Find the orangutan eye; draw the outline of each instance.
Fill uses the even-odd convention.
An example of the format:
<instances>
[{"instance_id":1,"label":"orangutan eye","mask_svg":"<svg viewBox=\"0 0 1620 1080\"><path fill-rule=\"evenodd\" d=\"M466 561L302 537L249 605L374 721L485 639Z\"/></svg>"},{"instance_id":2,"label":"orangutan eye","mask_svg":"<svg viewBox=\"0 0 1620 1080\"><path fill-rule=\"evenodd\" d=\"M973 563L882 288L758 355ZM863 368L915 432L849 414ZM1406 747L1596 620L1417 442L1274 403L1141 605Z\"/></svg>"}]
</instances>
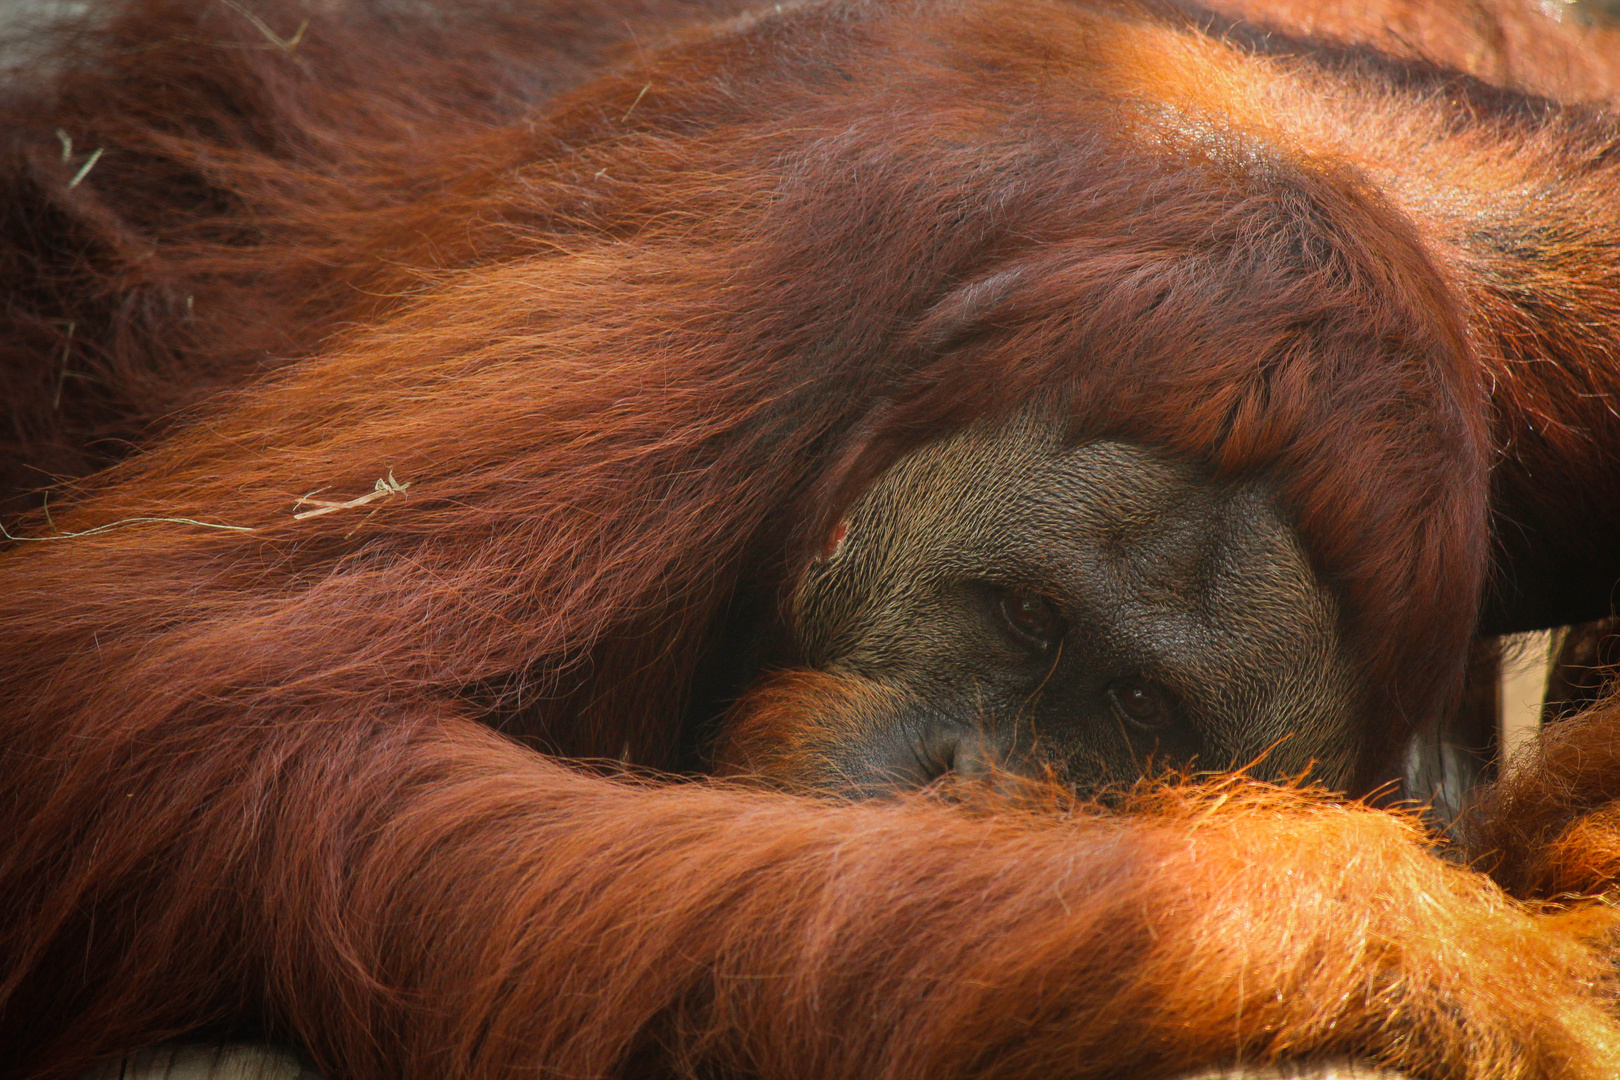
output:
<instances>
[{"instance_id":1,"label":"orangutan eye","mask_svg":"<svg viewBox=\"0 0 1620 1080\"><path fill-rule=\"evenodd\" d=\"M1066 623L1051 600L1034 593L1010 590L1001 595L997 609L1002 620L1015 638L1044 650L1052 648L1067 630Z\"/></svg>"},{"instance_id":2,"label":"orangutan eye","mask_svg":"<svg viewBox=\"0 0 1620 1080\"><path fill-rule=\"evenodd\" d=\"M1135 678L1117 679L1107 687L1105 693L1116 713L1132 725L1145 730L1157 730L1165 727L1175 721L1175 698L1169 691L1148 681Z\"/></svg>"}]
</instances>

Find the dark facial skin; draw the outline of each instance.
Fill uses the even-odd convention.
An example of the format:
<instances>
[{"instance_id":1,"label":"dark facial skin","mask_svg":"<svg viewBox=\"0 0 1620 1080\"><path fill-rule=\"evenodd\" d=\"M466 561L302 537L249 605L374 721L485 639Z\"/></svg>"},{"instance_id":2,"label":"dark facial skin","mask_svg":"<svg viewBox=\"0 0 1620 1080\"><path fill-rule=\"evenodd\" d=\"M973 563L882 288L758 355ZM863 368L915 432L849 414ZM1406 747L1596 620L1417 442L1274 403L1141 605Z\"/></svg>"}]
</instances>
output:
<instances>
[{"instance_id":1,"label":"dark facial skin","mask_svg":"<svg viewBox=\"0 0 1620 1080\"><path fill-rule=\"evenodd\" d=\"M1353 670L1338 641L1336 601L1315 575L1296 536L1262 483L1215 484L1140 447L1112 441L1065 447L1053 426L1022 417L999 426L974 428L918 451L895 466L859 499L791 596L792 619L802 663L838 690L820 696L814 737L797 740L790 754L764 758L763 771L794 783L871 795L924 784L946 774L983 775L997 769L1036 775L1051 773L1085 790L1167 768L1223 769L1255 764L1250 775L1277 778L1305 773L1333 787L1347 784L1358 748Z\"/></svg>"}]
</instances>

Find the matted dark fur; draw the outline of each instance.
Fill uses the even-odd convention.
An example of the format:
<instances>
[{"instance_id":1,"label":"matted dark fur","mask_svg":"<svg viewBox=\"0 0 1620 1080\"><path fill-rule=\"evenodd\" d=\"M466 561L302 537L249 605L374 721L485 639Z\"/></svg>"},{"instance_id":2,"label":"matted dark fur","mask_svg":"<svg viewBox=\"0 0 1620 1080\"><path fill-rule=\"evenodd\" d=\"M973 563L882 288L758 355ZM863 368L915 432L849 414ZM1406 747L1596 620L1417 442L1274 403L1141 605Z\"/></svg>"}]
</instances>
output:
<instances>
[{"instance_id":1,"label":"matted dark fur","mask_svg":"<svg viewBox=\"0 0 1620 1080\"><path fill-rule=\"evenodd\" d=\"M329 1076L1162 1077L1205 1063L1360 1056L1428 1077L1612 1078L1620 1069L1606 909L1527 910L1481 873L1439 862L1413 821L1325 798L1226 781L1137 791L1107 814L1085 804L835 804L714 784L615 780L558 756L673 768L700 707L736 690L722 652L807 565L850 503L908 449L1039 399L1060 406L1071 441L1117 439L1275 493L1340 608L1338 634L1368 702L1355 784L1383 776L1410 725L1450 707L1487 581L1494 509L1504 561L1493 618L1503 626L1596 605L1588 580L1615 579L1616 126L1603 111L1551 103L1608 84L1573 32L1505 6L1325 24L1394 52L1313 41L1307 15L1277 9L1282 33L1180 7L1007 2L782 5L724 22L703 5L316 5L141 0L100 13L5 99L0 261L9 490L140 452L59 492L0 561L0 1013L0 1076L72 1077L95 1061L171 1037L242 1036L295 1043Z\"/></svg>"}]
</instances>

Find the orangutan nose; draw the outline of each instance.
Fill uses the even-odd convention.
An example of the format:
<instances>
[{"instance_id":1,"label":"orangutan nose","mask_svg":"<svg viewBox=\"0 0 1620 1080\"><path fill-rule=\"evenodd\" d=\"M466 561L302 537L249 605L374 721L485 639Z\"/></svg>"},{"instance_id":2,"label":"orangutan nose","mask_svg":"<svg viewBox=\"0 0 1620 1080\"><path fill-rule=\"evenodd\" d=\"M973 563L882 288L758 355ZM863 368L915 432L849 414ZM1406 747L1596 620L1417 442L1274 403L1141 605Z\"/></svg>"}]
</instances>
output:
<instances>
[{"instance_id":1,"label":"orangutan nose","mask_svg":"<svg viewBox=\"0 0 1620 1080\"><path fill-rule=\"evenodd\" d=\"M989 785L993 790L1023 790L1023 781L1045 778L1050 773L1043 760L1026 747L1015 746L1013 739L971 724L942 720L933 720L892 726L841 770L848 779L845 789L863 797L878 797L942 783L948 785L958 781Z\"/></svg>"},{"instance_id":2,"label":"orangutan nose","mask_svg":"<svg viewBox=\"0 0 1620 1080\"><path fill-rule=\"evenodd\" d=\"M945 778L972 780L987 780L1009 773L1023 773L1018 756L1012 753L1003 739L978 727L959 724L944 724L929 728L918 741L915 772L918 787Z\"/></svg>"}]
</instances>

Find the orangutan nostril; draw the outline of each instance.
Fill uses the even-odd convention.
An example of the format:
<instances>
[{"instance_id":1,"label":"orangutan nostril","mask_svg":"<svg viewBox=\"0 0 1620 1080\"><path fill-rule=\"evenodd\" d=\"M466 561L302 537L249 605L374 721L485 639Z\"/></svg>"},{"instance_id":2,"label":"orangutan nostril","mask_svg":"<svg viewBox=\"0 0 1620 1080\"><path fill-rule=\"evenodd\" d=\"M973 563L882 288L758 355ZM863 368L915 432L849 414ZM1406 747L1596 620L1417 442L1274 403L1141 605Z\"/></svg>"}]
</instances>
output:
<instances>
[{"instance_id":1,"label":"orangutan nostril","mask_svg":"<svg viewBox=\"0 0 1620 1080\"><path fill-rule=\"evenodd\" d=\"M954 731L931 728L917 740L914 750L918 780L921 785L926 785L955 771L957 761L958 737Z\"/></svg>"},{"instance_id":2,"label":"orangutan nostril","mask_svg":"<svg viewBox=\"0 0 1620 1080\"><path fill-rule=\"evenodd\" d=\"M917 747L916 756L921 783L925 784L950 776L968 779L984 779L1007 768L1005 751L993 738L978 729L953 726L934 730L924 735Z\"/></svg>"}]
</instances>

